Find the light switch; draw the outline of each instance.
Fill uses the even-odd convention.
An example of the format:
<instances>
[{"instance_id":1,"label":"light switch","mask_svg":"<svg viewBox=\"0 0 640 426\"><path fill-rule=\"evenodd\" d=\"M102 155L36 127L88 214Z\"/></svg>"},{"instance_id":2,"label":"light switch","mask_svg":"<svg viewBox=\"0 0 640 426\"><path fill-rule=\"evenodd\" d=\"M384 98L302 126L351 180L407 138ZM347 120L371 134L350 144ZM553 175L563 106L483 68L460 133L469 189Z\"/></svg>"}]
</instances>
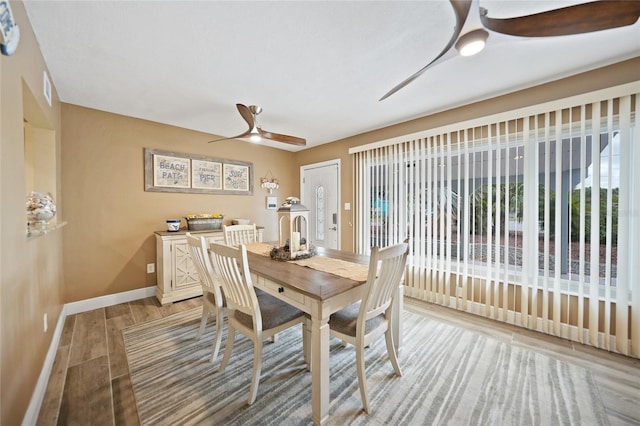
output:
<instances>
[{"instance_id":1,"label":"light switch","mask_svg":"<svg viewBox=\"0 0 640 426\"><path fill-rule=\"evenodd\" d=\"M351 210L351 206L350 203L344 203L344 210L349 211L347 210Z\"/></svg>"}]
</instances>

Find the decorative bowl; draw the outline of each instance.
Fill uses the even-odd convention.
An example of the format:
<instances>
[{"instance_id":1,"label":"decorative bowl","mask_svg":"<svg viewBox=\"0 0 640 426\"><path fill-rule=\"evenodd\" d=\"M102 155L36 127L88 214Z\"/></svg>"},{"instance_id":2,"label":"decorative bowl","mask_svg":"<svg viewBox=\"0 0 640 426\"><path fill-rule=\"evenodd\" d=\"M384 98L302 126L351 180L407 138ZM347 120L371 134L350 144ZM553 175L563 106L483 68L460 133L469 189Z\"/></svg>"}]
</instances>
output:
<instances>
[{"instance_id":1,"label":"decorative bowl","mask_svg":"<svg viewBox=\"0 0 640 426\"><path fill-rule=\"evenodd\" d=\"M50 195L37 192L30 192L26 198L26 207L27 219L29 223L39 223L41 224L49 222L56 214L56 206L54 200Z\"/></svg>"}]
</instances>

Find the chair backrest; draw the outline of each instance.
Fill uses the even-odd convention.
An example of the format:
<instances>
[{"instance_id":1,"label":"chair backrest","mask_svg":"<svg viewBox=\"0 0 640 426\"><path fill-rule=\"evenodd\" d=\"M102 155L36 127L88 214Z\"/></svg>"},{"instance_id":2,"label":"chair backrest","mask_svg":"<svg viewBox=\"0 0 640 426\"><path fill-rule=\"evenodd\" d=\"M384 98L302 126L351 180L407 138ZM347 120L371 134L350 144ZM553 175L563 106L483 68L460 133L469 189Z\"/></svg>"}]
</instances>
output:
<instances>
[{"instance_id":1,"label":"chair backrest","mask_svg":"<svg viewBox=\"0 0 640 426\"><path fill-rule=\"evenodd\" d=\"M405 268L409 247L408 243L405 242L384 248L373 247L371 253L367 281L366 285L367 289L361 305L360 316L365 321L382 313L389 307L399 285Z\"/></svg>"},{"instance_id":2,"label":"chair backrest","mask_svg":"<svg viewBox=\"0 0 640 426\"><path fill-rule=\"evenodd\" d=\"M246 244L253 243L257 242L257 231L255 223L250 225L224 225L223 228L224 236L225 240L225 244L229 246L238 246L242 244Z\"/></svg>"},{"instance_id":3,"label":"chair backrest","mask_svg":"<svg viewBox=\"0 0 640 426\"><path fill-rule=\"evenodd\" d=\"M260 311L256 294L252 284L251 275L249 271L246 248L244 245L236 247L212 243L209 251L211 259L219 275L226 299L227 305L229 309L236 309L249 315L254 316L254 324L257 319L261 326L261 320Z\"/></svg>"},{"instance_id":4,"label":"chair backrest","mask_svg":"<svg viewBox=\"0 0 640 426\"><path fill-rule=\"evenodd\" d=\"M203 236L195 236L188 232L186 234L188 248L192 261L195 266L199 276L203 290L214 295L215 303L217 307L221 307L223 304L220 281L215 270L212 265L209 258L206 240Z\"/></svg>"}]
</instances>

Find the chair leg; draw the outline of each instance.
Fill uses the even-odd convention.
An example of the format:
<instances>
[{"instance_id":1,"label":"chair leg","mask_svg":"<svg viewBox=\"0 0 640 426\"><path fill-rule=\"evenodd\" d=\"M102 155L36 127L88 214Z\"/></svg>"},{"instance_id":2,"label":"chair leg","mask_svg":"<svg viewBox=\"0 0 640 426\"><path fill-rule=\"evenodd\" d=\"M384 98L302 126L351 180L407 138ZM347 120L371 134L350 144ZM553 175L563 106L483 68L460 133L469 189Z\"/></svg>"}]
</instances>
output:
<instances>
[{"instance_id":1,"label":"chair leg","mask_svg":"<svg viewBox=\"0 0 640 426\"><path fill-rule=\"evenodd\" d=\"M385 333L385 338L388 355L390 359L394 369L397 376L402 376L402 374L398 361L394 343L393 340L393 336L391 328L388 328Z\"/></svg>"},{"instance_id":2,"label":"chair leg","mask_svg":"<svg viewBox=\"0 0 640 426\"><path fill-rule=\"evenodd\" d=\"M225 352L218 371L223 371L226 367L230 358L233 349L235 338L235 330L231 324L229 324L228 329L228 336L227 338Z\"/></svg>"},{"instance_id":3,"label":"chair leg","mask_svg":"<svg viewBox=\"0 0 640 426\"><path fill-rule=\"evenodd\" d=\"M210 311L207 305L203 305L203 312L202 317L199 328L196 338L198 340L201 338L205 328L208 319L210 315Z\"/></svg>"},{"instance_id":4,"label":"chair leg","mask_svg":"<svg viewBox=\"0 0 640 426\"><path fill-rule=\"evenodd\" d=\"M361 397L363 404L365 413L369 413L369 402L367 394L367 388L365 371L364 354L364 348L359 343L356 347L356 357L357 371Z\"/></svg>"},{"instance_id":5,"label":"chair leg","mask_svg":"<svg viewBox=\"0 0 640 426\"><path fill-rule=\"evenodd\" d=\"M210 361L212 363L214 362L217 356L221 343L222 332L223 324L223 315L222 310L218 309L216 313L216 334L213 345L212 349L212 353Z\"/></svg>"},{"instance_id":6,"label":"chair leg","mask_svg":"<svg viewBox=\"0 0 640 426\"><path fill-rule=\"evenodd\" d=\"M254 363L253 368L252 381L249 393L248 404L250 405L254 403L257 396L257 392L259 384L261 371L262 351L263 344L261 339L257 338L257 336L254 336Z\"/></svg>"}]
</instances>

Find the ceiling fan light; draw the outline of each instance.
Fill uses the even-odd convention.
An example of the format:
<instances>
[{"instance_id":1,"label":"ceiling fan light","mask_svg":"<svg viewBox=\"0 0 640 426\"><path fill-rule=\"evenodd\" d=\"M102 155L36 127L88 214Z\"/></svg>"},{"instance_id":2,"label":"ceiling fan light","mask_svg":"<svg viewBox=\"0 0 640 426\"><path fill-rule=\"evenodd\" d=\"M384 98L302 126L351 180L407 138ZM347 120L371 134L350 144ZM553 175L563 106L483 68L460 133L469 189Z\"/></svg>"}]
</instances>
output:
<instances>
[{"instance_id":1,"label":"ceiling fan light","mask_svg":"<svg viewBox=\"0 0 640 426\"><path fill-rule=\"evenodd\" d=\"M251 134L249 139L250 139L251 142L260 142L261 140L261 136L259 135L260 134L255 133Z\"/></svg>"},{"instance_id":2,"label":"ceiling fan light","mask_svg":"<svg viewBox=\"0 0 640 426\"><path fill-rule=\"evenodd\" d=\"M459 38L456 44L456 48L462 56L471 56L476 54L483 50L484 47L489 34L488 32L482 29L478 29L465 34Z\"/></svg>"}]
</instances>

